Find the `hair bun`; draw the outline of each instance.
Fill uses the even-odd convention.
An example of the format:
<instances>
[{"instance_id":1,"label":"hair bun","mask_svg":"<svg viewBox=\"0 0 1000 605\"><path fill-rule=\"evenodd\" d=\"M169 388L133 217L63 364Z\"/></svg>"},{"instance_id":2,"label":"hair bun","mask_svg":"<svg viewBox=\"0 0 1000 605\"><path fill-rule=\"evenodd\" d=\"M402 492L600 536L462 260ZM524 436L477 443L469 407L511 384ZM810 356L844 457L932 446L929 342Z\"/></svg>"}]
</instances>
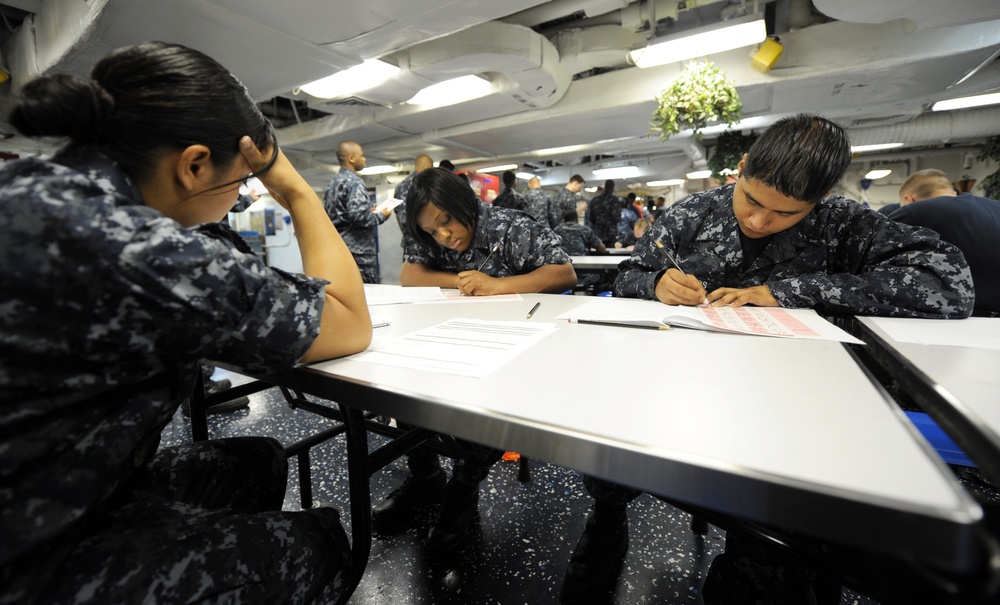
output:
<instances>
[{"instance_id":1,"label":"hair bun","mask_svg":"<svg viewBox=\"0 0 1000 605\"><path fill-rule=\"evenodd\" d=\"M10 123L23 135L35 137L41 136L68 137L78 143L90 142L97 138L106 120L114 109L114 98L96 81L63 74L55 74L34 79L24 86L10 113Z\"/></svg>"}]
</instances>

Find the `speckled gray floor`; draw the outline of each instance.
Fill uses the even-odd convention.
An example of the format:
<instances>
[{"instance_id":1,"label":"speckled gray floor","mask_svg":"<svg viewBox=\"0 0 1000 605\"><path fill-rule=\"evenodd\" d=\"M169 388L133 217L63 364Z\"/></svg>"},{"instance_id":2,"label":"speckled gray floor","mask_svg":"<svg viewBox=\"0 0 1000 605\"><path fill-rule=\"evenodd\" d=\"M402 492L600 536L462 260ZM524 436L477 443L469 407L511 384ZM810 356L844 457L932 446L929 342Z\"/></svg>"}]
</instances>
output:
<instances>
[{"instance_id":1,"label":"speckled gray floor","mask_svg":"<svg viewBox=\"0 0 1000 605\"><path fill-rule=\"evenodd\" d=\"M530 483L518 482L518 463L500 461L482 486L478 517L468 537L454 554L439 558L428 557L421 545L431 522L430 510L417 518L413 528L394 536L376 536L364 578L350 601L351 605L538 605L555 603L569 556L582 531L591 501L575 471L532 459ZM645 494L629 506L631 544L613 600L618 605L700 604L702 581L712 559L724 549L725 534L712 526L705 537L691 534L689 515ZM272 389L251 396L250 408L208 417L210 436L269 435L286 445L333 425L330 421L306 412L290 410L278 390ZM312 450L314 497L348 511L346 472L343 439L335 439ZM405 462L399 460L371 478L372 500L378 501L406 476ZM163 434L163 446L191 441L189 421L179 413ZM291 471L284 509L299 510L299 488L295 471ZM878 605L873 601L845 590L843 605ZM236 384L246 379L219 371L218 376L229 376Z\"/></svg>"}]
</instances>

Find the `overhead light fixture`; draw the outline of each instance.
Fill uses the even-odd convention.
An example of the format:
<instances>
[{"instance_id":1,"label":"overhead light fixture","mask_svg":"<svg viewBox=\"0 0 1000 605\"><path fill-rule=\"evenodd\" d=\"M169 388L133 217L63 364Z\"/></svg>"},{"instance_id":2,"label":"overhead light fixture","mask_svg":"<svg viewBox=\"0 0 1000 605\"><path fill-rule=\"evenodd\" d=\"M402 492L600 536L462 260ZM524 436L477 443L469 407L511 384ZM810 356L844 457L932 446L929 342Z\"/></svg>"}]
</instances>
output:
<instances>
[{"instance_id":1,"label":"overhead light fixture","mask_svg":"<svg viewBox=\"0 0 1000 605\"><path fill-rule=\"evenodd\" d=\"M609 179L618 179L635 177L639 175L639 167L632 165L595 169L592 172L595 177Z\"/></svg>"},{"instance_id":2,"label":"overhead light fixture","mask_svg":"<svg viewBox=\"0 0 1000 605\"><path fill-rule=\"evenodd\" d=\"M369 59L358 65L324 78L302 85L299 89L315 97L327 99L352 94L370 89L394 77L402 70L398 67L377 59Z\"/></svg>"},{"instance_id":3,"label":"overhead light fixture","mask_svg":"<svg viewBox=\"0 0 1000 605\"><path fill-rule=\"evenodd\" d=\"M493 92L493 87L490 81L476 75L468 75L438 83L424 88L406 102L426 109L430 109L457 104L485 96Z\"/></svg>"},{"instance_id":4,"label":"overhead light fixture","mask_svg":"<svg viewBox=\"0 0 1000 605\"><path fill-rule=\"evenodd\" d=\"M694 58L761 43L768 37L763 16L757 14L723 21L707 26L688 30L659 39L653 39L645 46L628 52L628 59L639 68L646 68L671 63L679 62Z\"/></svg>"},{"instance_id":5,"label":"overhead light fixture","mask_svg":"<svg viewBox=\"0 0 1000 605\"><path fill-rule=\"evenodd\" d=\"M953 110L988 105L996 104L1000 103L1000 93L991 93L987 94L950 99L937 102L932 105L932 111L938 111Z\"/></svg>"},{"instance_id":6,"label":"overhead light fixture","mask_svg":"<svg viewBox=\"0 0 1000 605\"><path fill-rule=\"evenodd\" d=\"M646 183L646 186L653 187L678 186L686 183L685 179L668 179L666 180L651 181Z\"/></svg>"},{"instance_id":7,"label":"overhead light fixture","mask_svg":"<svg viewBox=\"0 0 1000 605\"><path fill-rule=\"evenodd\" d=\"M865 174L865 179L874 180L880 179L885 177L889 175L892 171L891 169L874 169Z\"/></svg>"},{"instance_id":8,"label":"overhead light fixture","mask_svg":"<svg viewBox=\"0 0 1000 605\"><path fill-rule=\"evenodd\" d=\"M542 149L535 151L533 155L538 156L556 155L573 153L582 151L588 149L591 145L581 144L579 145L574 145Z\"/></svg>"},{"instance_id":9,"label":"overhead light fixture","mask_svg":"<svg viewBox=\"0 0 1000 605\"><path fill-rule=\"evenodd\" d=\"M584 191L588 193L594 193L597 191L598 187L594 186L590 187L586 187L585 186Z\"/></svg>"},{"instance_id":10,"label":"overhead light fixture","mask_svg":"<svg viewBox=\"0 0 1000 605\"><path fill-rule=\"evenodd\" d=\"M517 164L509 164L505 165L501 165L475 169L475 171L480 173L487 172L498 172L517 169L520 166Z\"/></svg>"},{"instance_id":11,"label":"overhead light fixture","mask_svg":"<svg viewBox=\"0 0 1000 605\"><path fill-rule=\"evenodd\" d=\"M904 146L904 143L882 143L884 144L861 145L851 147L851 153L861 153L871 151L890 149L897 148Z\"/></svg>"},{"instance_id":12,"label":"overhead light fixture","mask_svg":"<svg viewBox=\"0 0 1000 605\"><path fill-rule=\"evenodd\" d=\"M356 172L357 174L365 176L397 172L398 170L395 166L389 165L372 165Z\"/></svg>"},{"instance_id":13,"label":"overhead light fixture","mask_svg":"<svg viewBox=\"0 0 1000 605\"><path fill-rule=\"evenodd\" d=\"M690 172L685 175L687 179L695 180L702 179L706 179L712 176L712 170L701 170L697 171Z\"/></svg>"},{"instance_id":14,"label":"overhead light fixture","mask_svg":"<svg viewBox=\"0 0 1000 605\"><path fill-rule=\"evenodd\" d=\"M534 176L536 175L524 172L519 172L515 174L518 179L527 180L529 180L536 177Z\"/></svg>"}]
</instances>

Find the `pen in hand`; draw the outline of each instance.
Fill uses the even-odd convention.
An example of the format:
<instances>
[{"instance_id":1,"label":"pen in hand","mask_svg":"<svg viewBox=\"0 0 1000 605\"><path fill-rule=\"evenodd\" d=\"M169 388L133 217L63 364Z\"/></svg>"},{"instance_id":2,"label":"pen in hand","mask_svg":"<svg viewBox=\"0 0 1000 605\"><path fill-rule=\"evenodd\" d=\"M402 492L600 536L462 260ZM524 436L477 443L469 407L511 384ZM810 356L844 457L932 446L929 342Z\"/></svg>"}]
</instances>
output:
<instances>
[{"instance_id":1,"label":"pen in hand","mask_svg":"<svg viewBox=\"0 0 1000 605\"><path fill-rule=\"evenodd\" d=\"M687 275L687 273L681 268L679 264L671 254L667 250L665 246L658 240L654 240L654 243L660 251L671 263L675 268L683 274ZM701 305L708 305L709 303L707 296Z\"/></svg>"},{"instance_id":2,"label":"pen in hand","mask_svg":"<svg viewBox=\"0 0 1000 605\"><path fill-rule=\"evenodd\" d=\"M532 317L535 312L539 307L541 303L540 302L536 302L535 304L530 310L527 314L526 318L529 319Z\"/></svg>"},{"instance_id":3,"label":"pen in hand","mask_svg":"<svg viewBox=\"0 0 1000 605\"><path fill-rule=\"evenodd\" d=\"M500 245L496 244L492 249L489 254L486 258L481 264L477 270L481 272L483 268L495 252L499 249Z\"/></svg>"}]
</instances>

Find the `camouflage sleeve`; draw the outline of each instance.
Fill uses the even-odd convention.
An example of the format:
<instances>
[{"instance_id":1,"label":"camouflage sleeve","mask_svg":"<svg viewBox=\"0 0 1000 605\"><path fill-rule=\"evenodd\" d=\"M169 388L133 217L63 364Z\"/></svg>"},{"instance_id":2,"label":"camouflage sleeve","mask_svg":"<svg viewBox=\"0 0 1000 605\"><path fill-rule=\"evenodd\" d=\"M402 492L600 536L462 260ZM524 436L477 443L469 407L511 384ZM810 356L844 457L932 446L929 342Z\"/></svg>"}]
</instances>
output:
<instances>
[{"instance_id":1,"label":"camouflage sleeve","mask_svg":"<svg viewBox=\"0 0 1000 605\"><path fill-rule=\"evenodd\" d=\"M593 230L589 227L585 227L585 242L588 248L598 249L603 243Z\"/></svg>"},{"instance_id":2,"label":"camouflage sleeve","mask_svg":"<svg viewBox=\"0 0 1000 605\"><path fill-rule=\"evenodd\" d=\"M423 244L412 237L404 239L405 243L403 254L404 261L414 264L420 264L434 268L438 267L437 256Z\"/></svg>"},{"instance_id":3,"label":"camouflage sleeve","mask_svg":"<svg viewBox=\"0 0 1000 605\"><path fill-rule=\"evenodd\" d=\"M220 226L212 225L203 229L182 230L170 219L156 219L145 224L122 249L116 269L118 273L107 278L122 289L122 320L136 323L134 333L152 350L175 351L185 358L198 357L226 363L251 372L266 372L293 366L310 346L318 333L327 281L288 273L267 267L259 257L239 250L216 231Z\"/></svg>"},{"instance_id":4,"label":"camouflage sleeve","mask_svg":"<svg viewBox=\"0 0 1000 605\"><path fill-rule=\"evenodd\" d=\"M954 246L943 241L932 231L898 224L881 214L867 211L860 206L836 226L837 246L833 248L830 272L810 273L791 278L767 282L771 292L781 305L787 307L812 307L822 312L830 313L929 318L967 318L973 310L974 292L970 270L961 252Z\"/></svg>"},{"instance_id":5,"label":"camouflage sleeve","mask_svg":"<svg viewBox=\"0 0 1000 605\"><path fill-rule=\"evenodd\" d=\"M515 274L524 274L535 270L544 265L557 264L567 264L571 262L568 254L560 247L561 239L555 232L533 220L525 214L516 211L516 215L511 222L504 244L508 265L515 269Z\"/></svg>"},{"instance_id":6,"label":"camouflage sleeve","mask_svg":"<svg viewBox=\"0 0 1000 605\"><path fill-rule=\"evenodd\" d=\"M387 217L381 213L376 213L372 212L372 205L369 196L362 183L356 183L351 185L348 194L346 213L346 217L347 222L356 227L376 227L385 221Z\"/></svg>"},{"instance_id":7,"label":"camouflage sleeve","mask_svg":"<svg viewBox=\"0 0 1000 605\"><path fill-rule=\"evenodd\" d=\"M668 212L635 244L631 257L619 264L619 273L614 282L613 291L615 296L656 300L655 287L667 267L667 260L663 253L654 245L653 241L660 241L672 255L676 257L675 230L683 229L683 225L678 222L677 215L671 217Z\"/></svg>"}]
</instances>

